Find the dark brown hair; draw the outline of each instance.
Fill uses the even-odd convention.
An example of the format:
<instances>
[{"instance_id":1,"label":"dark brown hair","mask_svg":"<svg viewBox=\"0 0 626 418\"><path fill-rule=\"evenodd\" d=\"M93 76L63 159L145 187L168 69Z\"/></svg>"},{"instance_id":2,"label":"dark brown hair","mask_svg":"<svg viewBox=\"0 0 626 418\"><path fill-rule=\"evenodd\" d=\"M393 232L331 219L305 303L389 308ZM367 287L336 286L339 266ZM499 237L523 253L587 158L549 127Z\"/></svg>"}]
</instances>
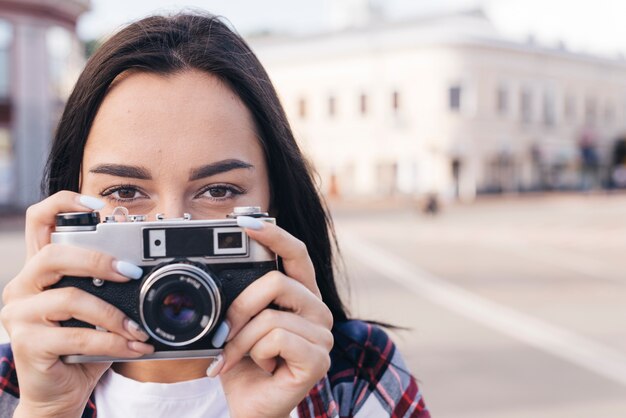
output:
<instances>
[{"instance_id":1,"label":"dark brown hair","mask_svg":"<svg viewBox=\"0 0 626 418\"><path fill-rule=\"evenodd\" d=\"M271 193L271 205L279 225L306 244L315 269L317 282L324 301L330 309L336 321L347 320L347 312L338 294L333 268L333 245L336 241L331 219L312 178L312 170L297 145L283 109L268 75L245 41L216 16L199 13L183 13L170 16L152 16L131 24L106 41L89 60L67 102L55 136L42 185L45 194L49 195L61 190L79 191L79 177L84 148L93 120L113 80L124 71L131 70L166 75L190 69L197 69L218 77L235 92L252 114L265 155L268 168Z\"/></svg>"}]
</instances>

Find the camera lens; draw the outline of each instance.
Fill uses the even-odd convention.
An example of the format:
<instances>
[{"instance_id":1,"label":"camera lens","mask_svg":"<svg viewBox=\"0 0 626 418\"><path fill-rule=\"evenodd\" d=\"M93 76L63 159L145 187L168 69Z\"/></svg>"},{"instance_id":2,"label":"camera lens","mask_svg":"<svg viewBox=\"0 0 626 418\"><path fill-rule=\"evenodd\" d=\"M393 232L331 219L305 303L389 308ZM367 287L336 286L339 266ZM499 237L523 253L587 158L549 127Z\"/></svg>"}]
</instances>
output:
<instances>
[{"instance_id":1,"label":"camera lens","mask_svg":"<svg viewBox=\"0 0 626 418\"><path fill-rule=\"evenodd\" d=\"M168 321L175 326L182 328L187 327L195 322L193 321L199 316L192 296L180 291L167 294L161 303L161 317L164 321Z\"/></svg>"},{"instance_id":2,"label":"camera lens","mask_svg":"<svg viewBox=\"0 0 626 418\"><path fill-rule=\"evenodd\" d=\"M185 346L198 340L208 333L216 324L217 318L221 311L221 298L219 289L216 282L208 271L194 264L179 263L156 267L143 284L140 293L140 315L146 331L155 339L170 346Z\"/></svg>"}]
</instances>

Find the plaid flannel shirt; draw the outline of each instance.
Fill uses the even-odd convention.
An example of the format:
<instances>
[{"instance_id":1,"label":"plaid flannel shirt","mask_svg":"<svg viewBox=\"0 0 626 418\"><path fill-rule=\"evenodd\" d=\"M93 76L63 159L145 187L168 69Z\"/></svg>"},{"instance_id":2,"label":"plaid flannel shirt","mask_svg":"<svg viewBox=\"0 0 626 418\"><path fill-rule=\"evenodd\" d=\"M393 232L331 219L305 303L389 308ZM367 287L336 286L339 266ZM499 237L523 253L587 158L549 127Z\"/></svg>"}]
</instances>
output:
<instances>
[{"instance_id":1,"label":"plaid flannel shirt","mask_svg":"<svg viewBox=\"0 0 626 418\"><path fill-rule=\"evenodd\" d=\"M336 324L333 330L335 345L331 353L331 367L326 377L319 381L297 407L299 418L385 417L398 418L431 418L415 379L407 370L401 357L395 346L384 331L373 325L360 321L349 321ZM10 344L0 345L0 418L11 417L19 399L18 380ZM83 413L82 418L96 418L97 410L92 393Z\"/></svg>"}]
</instances>

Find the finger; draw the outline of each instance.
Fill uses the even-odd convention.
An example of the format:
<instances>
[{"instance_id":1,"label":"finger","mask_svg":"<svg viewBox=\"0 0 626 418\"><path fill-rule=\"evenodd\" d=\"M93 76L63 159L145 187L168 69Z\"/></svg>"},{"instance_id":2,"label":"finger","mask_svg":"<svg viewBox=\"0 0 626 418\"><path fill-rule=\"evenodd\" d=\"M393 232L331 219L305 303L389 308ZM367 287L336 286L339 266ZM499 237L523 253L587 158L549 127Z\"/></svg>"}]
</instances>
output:
<instances>
[{"instance_id":1,"label":"finger","mask_svg":"<svg viewBox=\"0 0 626 418\"><path fill-rule=\"evenodd\" d=\"M39 329L36 335L40 336L40 343L38 348L30 349L45 353L43 355L51 360L63 355L81 355L137 358L147 354L151 354L155 351L152 345L136 341L130 341L118 334L99 331L88 328L81 328L69 327L65 328L53 327L41 327L44 329Z\"/></svg>"},{"instance_id":2,"label":"finger","mask_svg":"<svg viewBox=\"0 0 626 418\"><path fill-rule=\"evenodd\" d=\"M333 337L331 331L317 324L312 323L301 317L292 313L269 309L265 309L244 326L238 334L224 347L224 356L226 360L223 371L227 370L233 365L237 363L248 353L255 344L275 329L280 328L302 337L311 343L319 346L323 348L328 352L332 349L333 343ZM267 368L260 366L270 373L276 365L269 363Z\"/></svg>"},{"instance_id":3,"label":"finger","mask_svg":"<svg viewBox=\"0 0 626 418\"><path fill-rule=\"evenodd\" d=\"M48 333L42 334L42 330L45 331L47 327L32 327L30 329L26 327L22 333L27 338L12 339L11 343L14 355L15 368L20 371L20 378L24 378L24 387L28 387L33 385L38 385L39 389L43 389L47 385L53 385L57 384L61 385L69 383L67 382L58 381L58 377L65 375L69 372L74 373L69 368L76 369L80 369L81 375L83 372L86 378L84 384L91 387L95 386L99 380L106 371L112 365L112 361L108 361L71 365L67 365L62 362L58 355L51 355L47 352L42 350L41 346L32 342L33 336L43 336L48 337ZM20 387L23 383L20 379ZM47 384L43 382L48 380Z\"/></svg>"},{"instance_id":4,"label":"finger","mask_svg":"<svg viewBox=\"0 0 626 418\"><path fill-rule=\"evenodd\" d=\"M325 375L330 367L330 356L324 349L310 342L298 335L277 327L254 345L250 351L250 358L259 366L273 360L277 362L278 366L274 372L274 376L280 379L285 378L292 379L293 384L313 384Z\"/></svg>"},{"instance_id":5,"label":"finger","mask_svg":"<svg viewBox=\"0 0 626 418\"><path fill-rule=\"evenodd\" d=\"M64 276L82 277L91 278L95 277L106 280L117 282L126 282L131 278L140 278L144 271L130 263L118 260L107 254L83 248L53 243L45 246L29 261L15 279L9 292L13 296L17 297L40 292L56 283Z\"/></svg>"},{"instance_id":6,"label":"finger","mask_svg":"<svg viewBox=\"0 0 626 418\"><path fill-rule=\"evenodd\" d=\"M276 225L269 222L264 222L255 218L247 217L237 217L238 226L245 228L248 235L255 240L267 247L282 258L284 270L287 275L299 281L317 296L321 298L320 292L315 279L315 271L305 244L283 229Z\"/></svg>"},{"instance_id":7,"label":"finger","mask_svg":"<svg viewBox=\"0 0 626 418\"><path fill-rule=\"evenodd\" d=\"M275 304L286 310L303 317L328 329L332 328L333 320L332 314L326 305L299 282L292 279L278 271L272 271L251 283L232 303L227 312L226 319L230 327L230 332L227 341L232 340L245 324L271 304Z\"/></svg>"},{"instance_id":8,"label":"finger","mask_svg":"<svg viewBox=\"0 0 626 418\"><path fill-rule=\"evenodd\" d=\"M96 198L68 191L60 191L36 204L29 207L26 212L26 218L25 229L27 253L27 259L31 258L38 251L50 242L50 233L54 230L56 214L65 212L98 210L104 207L105 203L101 200Z\"/></svg>"},{"instance_id":9,"label":"finger","mask_svg":"<svg viewBox=\"0 0 626 418\"><path fill-rule=\"evenodd\" d=\"M23 303L16 303L8 305L7 312L3 314L10 324L12 318L19 318L23 321L57 326L59 322L68 320L73 318L90 324L120 335L130 340L147 341L149 337L136 322L132 321L125 313L113 305L89 293L73 287L50 289L31 297Z\"/></svg>"}]
</instances>

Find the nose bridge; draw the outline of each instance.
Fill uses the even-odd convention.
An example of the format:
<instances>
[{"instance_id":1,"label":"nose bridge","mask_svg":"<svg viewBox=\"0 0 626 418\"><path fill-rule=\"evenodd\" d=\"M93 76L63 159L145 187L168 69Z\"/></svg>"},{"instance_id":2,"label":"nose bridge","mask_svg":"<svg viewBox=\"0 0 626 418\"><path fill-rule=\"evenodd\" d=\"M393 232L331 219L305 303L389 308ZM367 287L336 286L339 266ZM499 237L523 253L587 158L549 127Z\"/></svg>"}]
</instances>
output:
<instances>
[{"instance_id":1,"label":"nose bridge","mask_svg":"<svg viewBox=\"0 0 626 418\"><path fill-rule=\"evenodd\" d=\"M155 214L162 214L165 219L178 218L182 218L185 213L189 212L189 208L185 207L185 201L182 195L178 192L174 191L175 192L165 193L160 200L158 205L155 211Z\"/></svg>"}]
</instances>

